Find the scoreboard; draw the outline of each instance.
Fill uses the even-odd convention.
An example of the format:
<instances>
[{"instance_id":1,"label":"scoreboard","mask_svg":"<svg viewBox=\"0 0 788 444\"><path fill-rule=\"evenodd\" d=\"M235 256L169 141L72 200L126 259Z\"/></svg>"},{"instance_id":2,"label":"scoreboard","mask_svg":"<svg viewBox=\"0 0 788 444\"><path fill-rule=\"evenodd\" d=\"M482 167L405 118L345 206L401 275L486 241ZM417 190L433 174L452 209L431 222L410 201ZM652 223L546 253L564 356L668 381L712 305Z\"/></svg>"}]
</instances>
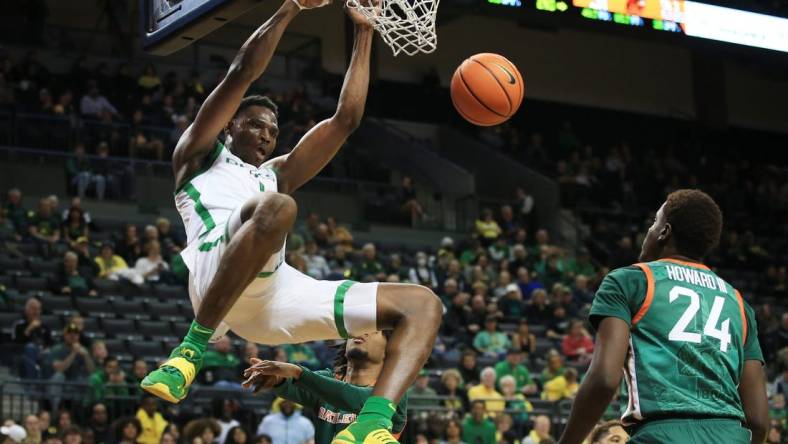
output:
<instances>
[{"instance_id":1,"label":"scoreboard","mask_svg":"<svg viewBox=\"0 0 788 444\"><path fill-rule=\"evenodd\" d=\"M687 36L708 39L784 52L788 52L788 19L702 3L689 0L485 0L488 4L514 8L533 9L557 14L577 16L590 20L609 22L617 24L683 34Z\"/></svg>"}]
</instances>

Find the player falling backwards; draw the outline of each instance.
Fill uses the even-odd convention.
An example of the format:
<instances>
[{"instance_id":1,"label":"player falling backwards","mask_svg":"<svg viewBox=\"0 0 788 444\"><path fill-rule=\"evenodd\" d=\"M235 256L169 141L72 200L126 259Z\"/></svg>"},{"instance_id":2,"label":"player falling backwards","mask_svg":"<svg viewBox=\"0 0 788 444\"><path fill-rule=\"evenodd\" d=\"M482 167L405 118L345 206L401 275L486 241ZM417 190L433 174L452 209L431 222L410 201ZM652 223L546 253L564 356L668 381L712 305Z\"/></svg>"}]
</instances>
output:
<instances>
[{"instance_id":1,"label":"player falling backwards","mask_svg":"<svg viewBox=\"0 0 788 444\"><path fill-rule=\"evenodd\" d=\"M417 285L318 281L304 275L284 263L285 239L297 214L296 203L289 195L324 168L362 119L368 87L370 53L373 31L365 17L350 9L349 14L355 26L354 48L335 114L309 131L289 154L270 159L278 138L277 106L265 96L243 97L249 87L265 70L287 25L301 10L322 5L324 0L286 0L275 14L245 41L227 74L203 104L194 121L179 140L172 159L176 183L175 201L187 232L188 244L182 255L190 271L189 292L197 316L182 343L172 351L169 359L140 383L145 390L172 403L182 401L201 366L206 344L231 330L248 340L266 344L295 343L360 335L379 330L392 330L383 368L373 390L355 422L335 437L335 443L375 443L396 442L390 432L395 407L430 353L441 318L441 302L430 290ZM225 144L216 141L219 133L225 134Z\"/></svg>"},{"instance_id":2,"label":"player falling backwards","mask_svg":"<svg viewBox=\"0 0 788 444\"><path fill-rule=\"evenodd\" d=\"M737 290L702 264L702 260L718 242L722 227L722 213L712 198L699 190L680 190L670 194L659 210L643 242L640 263L613 271L606 276L595 296L589 320L597 331L597 340L591 365L576 397L561 443L581 443L600 417L620 384L623 368L628 394L628 403L622 419L631 435L629 443L683 443L694 444L763 443L768 423L768 409L764 383L763 360L752 310Z\"/></svg>"}]
</instances>

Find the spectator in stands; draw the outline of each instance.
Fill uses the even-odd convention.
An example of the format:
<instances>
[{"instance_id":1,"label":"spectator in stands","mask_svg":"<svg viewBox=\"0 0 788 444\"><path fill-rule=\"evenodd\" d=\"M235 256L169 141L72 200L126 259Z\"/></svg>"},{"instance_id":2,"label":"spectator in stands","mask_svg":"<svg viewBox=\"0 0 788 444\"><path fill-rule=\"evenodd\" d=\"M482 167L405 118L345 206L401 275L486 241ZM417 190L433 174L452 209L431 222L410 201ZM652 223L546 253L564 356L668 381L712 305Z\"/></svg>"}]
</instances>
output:
<instances>
[{"instance_id":1,"label":"spectator in stands","mask_svg":"<svg viewBox=\"0 0 788 444\"><path fill-rule=\"evenodd\" d=\"M141 426L138 419L134 417L129 416L125 417L122 417L115 421L111 427L114 440L115 443L120 444L137 444L141 431Z\"/></svg>"},{"instance_id":2,"label":"spectator in stands","mask_svg":"<svg viewBox=\"0 0 788 444\"><path fill-rule=\"evenodd\" d=\"M79 296L97 296L97 292L93 283L92 278L81 274L78 267L78 257L76 253L69 251L64 254L62 267L55 282L55 290L64 295Z\"/></svg>"},{"instance_id":3,"label":"spectator in stands","mask_svg":"<svg viewBox=\"0 0 788 444\"><path fill-rule=\"evenodd\" d=\"M506 403L505 410L511 415L511 418L514 422L514 427L518 435L521 435L528 420L529 414L533 409L533 407L523 394L517 391L517 384L513 375L505 375L500 381L501 392Z\"/></svg>"},{"instance_id":4,"label":"spectator in stands","mask_svg":"<svg viewBox=\"0 0 788 444\"><path fill-rule=\"evenodd\" d=\"M105 96L100 94L97 83L93 80L88 82L88 93L82 97L80 104L80 112L85 117L96 119L105 119L115 117L120 117L118 110L113 106Z\"/></svg>"},{"instance_id":5,"label":"spectator in stands","mask_svg":"<svg viewBox=\"0 0 788 444\"><path fill-rule=\"evenodd\" d=\"M596 276L596 268L591 261L590 251L585 247L579 247L573 259L570 260L566 266L567 274L571 277L582 275L588 277Z\"/></svg>"},{"instance_id":6,"label":"spectator in stands","mask_svg":"<svg viewBox=\"0 0 788 444\"><path fill-rule=\"evenodd\" d=\"M439 401L435 399L437 394L435 390L429 386L429 372L423 368L419 373L412 387L408 391L408 406L425 407L437 406Z\"/></svg>"},{"instance_id":7,"label":"spectator in stands","mask_svg":"<svg viewBox=\"0 0 788 444\"><path fill-rule=\"evenodd\" d=\"M550 418L544 415L540 415L535 418L533 428L527 436L523 439L522 444L539 444L548 439L554 442L552 437L550 434Z\"/></svg>"},{"instance_id":8,"label":"spectator in stands","mask_svg":"<svg viewBox=\"0 0 788 444\"><path fill-rule=\"evenodd\" d=\"M13 341L24 346L21 360L22 364L21 372L23 377L29 379L36 379L41 376L40 365L40 356L43 351L52 346L53 342L50 330L41 320L42 304L35 296L27 299L24 310L24 317L13 324Z\"/></svg>"},{"instance_id":9,"label":"spectator in stands","mask_svg":"<svg viewBox=\"0 0 788 444\"><path fill-rule=\"evenodd\" d=\"M555 378L564 375L565 370L563 360L560 354L556 350L551 350L547 356L547 366L543 370L540 376L541 385L543 385Z\"/></svg>"},{"instance_id":10,"label":"spectator in stands","mask_svg":"<svg viewBox=\"0 0 788 444\"><path fill-rule=\"evenodd\" d=\"M485 329L477 333L473 341L474 348L485 355L496 358L501 357L511 345L510 339L505 333L498 331L497 318L494 316L488 316L485 320Z\"/></svg>"},{"instance_id":11,"label":"spectator in stands","mask_svg":"<svg viewBox=\"0 0 788 444\"><path fill-rule=\"evenodd\" d=\"M106 405L102 403L95 403L91 409L91 415L87 424L88 429L92 431L94 439L96 444L110 443L112 438L109 421L109 417Z\"/></svg>"},{"instance_id":12,"label":"spectator in stands","mask_svg":"<svg viewBox=\"0 0 788 444\"><path fill-rule=\"evenodd\" d=\"M525 394L530 395L537 393L537 388L531 378L530 373L526 367L522 365L523 356L520 350L515 348L511 348L507 351L506 360L499 362L495 367L496 376L499 387L503 378L507 376L512 376L516 383L516 390Z\"/></svg>"},{"instance_id":13,"label":"spectator in stands","mask_svg":"<svg viewBox=\"0 0 788 444\"><path fill-rule=\"evenodd\" d=\"M248 441L248 435L244 428L240 426L235 426L228 431L226 438L224 441L219 440L225 444L246 444Z\"/></svg>"},{"instance_id":14,"label":"spectator in stands","mask_svg":"<svg viewBox=\"0 0 788 444\"><path fill-rule=\"evenodd\" d=\"M29 214L27 224L29 234L39 246L42 256L49 257L54 248L55 244L60 240L60 219L53 212L49 198L43 198L39 200L38 210Z\"/></svg>"},{"instance_id":15,"label":"spectator in stands","mask_svg":"<svg viewBox=\"0 0 788 444\"><path fill-rule=\"evenodd\" d=\"M37 416L33 414L30 414L24 417L23 426L26 433L26 439L24 440L25 444L41 444L42 440L42 431L40 427L40 422Z\"/></svg>"},{"instance_id":16,"label":"spectator in stands","mask_svg":"<svg viewBox=\"0 0 788 444\"><path fill-rule=\"evenodd\" d=\"M220 427L220 431L216 438L215 442L220 443L226 443L229 437L228 435L233 427L237 427L241 424L235 419L233 417L238 409L238 404L236 400L223 398L214 398L211 402L211 411L212 415L211 419L215 420ZM248 360L247 363L243 368L245 369L248 364Z\"/></svg>"},{"instance_id":17,"label":"spectator in stands","mask_svg":"<svg viewBox=\"0 0 788 444\"><path fill-rule=\"evenodd\" d=\"M124 259L126 263L136 263L137 259L141 257L143 253L142 244L138 234L137 226L133 224L127 224L125 227L123 237L118 244L117 249L117 254Z\"/></svg>"},{"instance_id":18,"label":"spectator in stands","mask_svg":"<svg viewBox=\"0 0 788 444\"><path fill-rule=\"evenodd\" d=\"M138 79L137 83L143 94L147 94L152 93L159 89L161 85L161 78L157 75L155 67L152 63L146 63Z\"/></svg>"},{"instance_id":19,"label":"spectator in stands","mask_svg":"<svg viewBox=\"0 0 788 444\"><path fill-rule=\"evenodd\" d=\"M146 256L142 257L137 260L134 268L137 274L143 278L146 282L157 282L161 279L161 275L169 270L169 265L163 258L161 254L161 244L157 241L150 241L145 246Z\"/></svg>"},{"instance_id":20,"label":"spectator in stands","mask_svg":"<svg viewBox=\"0 0 788 444\"><path fill-rule=\"evenodd\" d=\"M144 282L143 277L133 270L128 268L128 266L124 259L114 253L114 246L109 242L102 244L100 251L100 255L95 258L95 262L99 265L99 278L114 280L127 279L133 283L141 286Z\"/></svg>"},{"instance_id":21,"label":"spectator in stands","mask_svg":"<svg viewBox=\"0 0 788 444\"><path fill-rule=\"evenodd\" d=\"M24 233L27 226L27 212L22 203L22 192L17 188L11 188L7 193L7 199L4 205L3 210L6 216L14 225L19 234Z\"/></svg>"},{"instance_id":22,"label":"spectator in stands","mask_svg":"<svg viewBox=\"0 0 788 444\"><path fill-rule=\"evenodd\" d=\"M88 381L90 388L85 400L86 405L99 402L103 402L108 395L128 395L128 388L124 386L117 387L111 380L111 377L121 372L120 364L116 357L107 357L104 361L102 368L95 370L90 376Z\"/></svg>"},{"instance_id":23,"label":"spectator in stands","mask_svg":"<svg viewBox=\"0 0 788 444\"><path fill-rule=\"evenodd\" d=\"M6 215L4 210L0 208L0 251L10 251L15 248L16 248L15 243L22 240L21 236L13 222Z\"/></svg>"},{"instance_id":24,"label":"spectator in stands","mask_svg":"<svg viewBox=\"0 0 788 444\"><path fill-rule=\"evenodd\" d=\"M68 217L62 227L62 237L64 241L68 243L71 248L76 248L77 240L81 238L87 239L89 235L89 231L88 226L84 219L81 209L76 207L73 207L68 210Z\"/></svg>"},{"instance_id":25,"label":"spectator in stands","mask_svg":"<svg viewBox=\"0 0 788 444\"><path fill-rule=\"evenodd\" d=\"M415 266L410 268L408 275L408 282L419 284L430 288L435 289L438 285L434 267L429 264L429 260L426 253L420 250L416 255L416 259Z\"/></svg>"},{"instance_id":26,"label":"spectator in stands","mask_svg":"<svg viewBox=\"0 0 788 444\"><path fill-rule=\"evenodd\" d=\"M142 359L135 359L132 365L132 369L130 377L130 383L136 387L138 387L140 383L148 373L148 365L146 361Z\"/></svg>"},{"instance_id":27,"label":"spectator in stands","mask_svg":"<svg viewBox=\"0 0 788 444\"><path fill-rule=\"evenodd\" d=\"M766 443L771 444L784 444L784 441L782 439L782 430L783 426L777 421L772 421L769 430Z\"/></svg>"},{"instance_id":28,"label":"spectator in stands","mask_svg":"<svg viewBox=\"0 0 788 444\"><path fill-rule=\"evenodd\" d=\"M103 367L105 360L109 357L108 352L106 344L103 340L97 340L92 342L90 349L91 349L91 356L96 366L99 367L99 366Z\"/></svg>"},{"instance_id":29,"label":"spectator in stands","mask_svg":"<svg viewBox=\"0 0 788 444\"><path fill-rule=\"evenodd\" d=\"M571 321L567 315L565 307L561 305L553 305L552 312L552 316L548 319L546 336L551 339L558 341L562 340L564 336L569 332L570 322Z\"/></svg>"},{"instance_id":30,"label":"spectator in stands","mask_svg":"<svg viewBox=\"0 0 788 444\"><path fill-rule=\"evenodd\" d=\"M456 293L451 300L451 304L448 307L443 319L442 330L443 335L451 337L455 339L457 343L465 343L468 338L469 333L468 328L471 318L471 310L468 304L471 296L466 293Z\"/></svg>"},{"instance_id":31,"label":"spectator in stands","mask_svg":"<svg viewBox=\"0 0 788 444\"><path fill-rule=\"evenodd\" d=\"M133 158L141 158L141 152L147 155L152 154L155 160L163 160L164 150L165 146L162 140L154 135L150 129L145 127L145 117L142 110L138 109L133 112L130 132L131 136L129 140L129 156Z\"/></svg>"},{"instance_id":32,"label":"spectator in stands","mask_svg":"<svg viewBox=\"0 0 788 444\"><path fill-rule=\"evenodd\" d=\"M442 438L437 444L468 444L463 439L463 433L462 426L458 420L451 418L446 422Z\"/></svg>"},{"instance_id":33,"label":"spectator in stands","mask_svg":"<svg viewBox=\"0 0 788 444\"><path fill-rule=\"evenodd\" d=\"M174 245L181 246L184 242L182 236L176 231L172 229L172 225L169 219L165 217L160 217L156 219L156 227L158 231L158 241L167 249Z\"/></svg>"},{"instance_id":34,"label":"spectator in stands","mask_svg":"<svg viewBox=\"0 0 788 444\"><path fill-rule=\"evenodd\" d=\"M598 425L594 429L588 437L588 444L611 444L626 443L629 437L620 420L611 420Z\"/></svg>"},{"instance_id":35,"label":"spectator in stands","mask_svg":"<svg viewBox=\"0 0 788 444\"><path fill-rule=\"evenodd\" d=\"M305 251L304 258L306 265L306 274L316 279L324 279L329 275L331 271L325 258L319 251L316 242L313 240L307 240L305 243Z\"/></svg>"},{"instance_id":36,"label":"spectator in stands","mask_svg":"<svg viewBox=\"0 0 788 444\"><path fill-rule=\"evenodd\" d=\"M446 398L441 402L445 408L461 413L468 410L468 402L467 393L462 390L463 383L462 378L458 370L454 369L447 369L441 375L441 385L437 391L438 395Z\"/></svg>"},{"instance_id":37,"label":"spectator in stands","mask_svg":"<svg viewBox=\"0 0 788 444\"><path fill-rule=\"evenodd\" d=\"M421 204L417 198L417 193L413 184L411 177L407 176L403 176L400 188L399 187L398 198L403 212L407 215L412 226L421 221L425 218L425 213Z\"/></svg>"},{"instance_id":38,"label":"spectator in stands","mask_svg":"<svg viewBox=\"0 0 788 444\"><path fill-rule=\"evenodd\" d=\"M501 394L495 389L496 381L496 376L495 369L491 367L485 367L480 374L481 383L468 389L468 397L470 401L479 400L485 401L485 407L488 414L496 414L504 410L505 403Z\"/></svg>"},{"instance_id":39,"label":"spectator in stands","mask_svg":"<svg viewBox=\"0 0 788 444\"><path fill-rule=\"evenodd\" d=\"M544 383L541 398L548 401L558 401L562 399L569 399L574 397L579 387L577 383L578 375L577 371L573 368L567 368L563 375L559 375Z\"/></svg>"},{"instance_id":40,"label":"spectator in stands","mask_svg":"<svg viewBox=\"0 0 788 444\"><path fill-rule=\"evenodd\" d=\"M586 363L590 361L594 346L593 342L590 335L583 327L583 321L575 320L570 323L570 328L569 333L563 338L561 347L563 354L569 359L581 363Z\"/></svg>"},{"instance_id":41,"label":"spectator in stands","mask_svg":"<svg viewBox=\"0 0 788 444\"><path fill-rule=\"evenodd\" d=\"M467 416L462 426L462 440L465 443L480 444L496 444L496 427L492 420L486 417L485 405L484 401L478 400L471 403L471 414Z\"/></svg>"},{"instance_id":42,"label":"spectator in stands","mask_svg":"<svg viewBox=\"0 0 788 444\"><path fill-rule=\"evenodd\" d=\"M503 315L505 320L511 321L515 321L522 318L525 313L525 306L519 286L513 283L509 283L505 288L506 292L502 298L497 301L498 309ZM505 271L501 272L502 276L505 272L508 277L508 272Z\"/></svg>"},{"instance_id":43,"label":"spectator in stands","mask_svg":"<svg viewBox=\"0 0 788 444\"><path fill-rule=\"evenodd\" d=\"M80 237L76 239L74 246L71 251L77 255L78 260L77 267L80 273L85 276L94 277L99 276L100 268L94 259L90 254L90 248L88 239L85 237Z\"/></svg>"},{"instance_id":44,"label":"spectator in stands","mask_svg":"<svg viewBox=\"0 0 788 444\"><path fill-rule=\"evenodd\" d=\"M94 185L97 198L101 200L104 198L106 186L106 177L92 174L92 164L86 156L86 151L85 144L80 142L74 148L73 155L68 158L65 165L67 175L70 186L75 188L79 198L84 198L90 185Z\"/></svg>"},{"instance_id":45,"label":"spectator in stands","mask_svg":"<svg viewBox=\"0 0 788 444\"><path fill-rule=\"evenodd\" d=\"M240 375L237 370L240 364L239 358L233 353L230 338L225 336L213 344L213 349L208 350L205 354L203 367L205 370L204 375L205 381L219 387L223 387L233 389L240 389Z\"/></svg>"},{"instance_id":46,"label":"spectator in stands","mask_svg":"<svg viewBox=\"0 0 788 444\"><path fill-rule=\"evenodd\" d=\"M317 357L314 350L307 344L302 343L300 344L287 344L282 347L287 357L286 361L290 363L301 365L310 369L318 369L320 366L320 362Z\"/></svg>"},{"instance_id":47,"label":"spectator in stands","mask_svg":"<svg viewBox=\"0 0 788 444\"><path fill-rule=\"evenodd\" d=\"M475 221L476 234L481 243L481 246L487 248L501 235L502 231L498 223L494 220L492 210L488 208L482 210L481 217Z\"/></svg>"},{"instance_id":48,"label":"spectator in stands","mask_svg":"<svg viewBox=\"0 0 788 444\"><path fill-rule=\"evenodd\" d=\"M527 319L530 324L546 325L551 320L552 316L551 314L553 310L547 303L547 292L542 288L533 290L531 298L525 309L525 314Z\"/></svg>"},{"instance_id":49,"label":"spectator in stands","mask_svg":"<svg viewBox=\"0 0 788 444\"><path fill-rule=\"evenodd\" d=\"M51 379L55 384L49 387L48 395L55 407L59 406L59 402L64 391L64 387L59 384L65 381L74 382L84 382L95 369L93 361L88 351L80 342L80 338L82 331L77 324L72 322L67 324L63 331L63 341L53 347L49 356L51 363L50 369L52 375ZM71 389L66 393L71 395Z\"/></svg>"},{"instance_id":50,"label":"spectator in stands","mask_svg":"<svg viewBox=\"0 0 788 444\"><path fill-rule=\"evenodd\" d=\"M371 243L367 243L362 248L362 257L360 262L354 265L352 272L353 279L364 282L368 282L376 280L382 281L385 280L385 272L383 267L376 257L376 250L375 245Z\"/></svg>"},{"instance_id":51,"label":"spectator in stands","mask_svg":"<svg viewBox=\"0 0 788 444\"><path fill-rule=\"evenodd\" d=\"M163 433L168 423L158 410L158 402L154 396L146 394L143 397L138 410L137 409L136 417L140 424L141 430L137 440L137 444L159 444Z\"/></svg>"},{"instance_id":52,"label":"spectator in stands","mask_svg":"<svg viewBox=\"0 0 788 444\"><path fill-rule=\"evenodd\" d=\"M465 389L478 384L480 371L478 365L476 352L471 349L468 349L462 352L460 362L460 366L458 370L462 379L465 383Z\"/></svg>"},{"instance_id":53,"label":"spectator in stands","mask_svg":"<svg viewBox=\"0 0 788 444\"><path fill-rule=\"evenodd\" d=\"M303 417L300 410L296 410L295 405L292 401L287 400L283 400L280 405L280 412L276 413L270 413L261 420L257 430L258 435L264 434L270 436L272 440L272 444L301 444L313 439L315 434L314 426L311 421Z\"/></svg>"},{"instance_id":54,"label":"spectator in stands","mask_svg":"<svg viewBox=\"0 0 788 444\"><path fill-rule=\"evenodd\" d=\"M530 328L527 319L521 319L518 325L517 331L512 336L512 347L517 349L526 354L526 356L532 356L536 349L536 338L534 334L530 332Z\"/></svg>"}]
</instances>

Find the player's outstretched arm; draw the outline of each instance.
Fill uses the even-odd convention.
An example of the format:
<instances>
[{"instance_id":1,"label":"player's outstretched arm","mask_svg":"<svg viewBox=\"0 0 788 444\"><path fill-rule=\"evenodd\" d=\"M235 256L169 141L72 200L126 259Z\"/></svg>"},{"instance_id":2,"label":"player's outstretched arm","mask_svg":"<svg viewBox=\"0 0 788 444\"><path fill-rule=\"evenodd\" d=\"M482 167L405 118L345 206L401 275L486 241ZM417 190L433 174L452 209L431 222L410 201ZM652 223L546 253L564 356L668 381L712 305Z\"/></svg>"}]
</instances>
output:
<instances>
[{"instance_id":1,"label":"player's outstretched arm","mask_svg":"<svg viewBox=\"0 0 788 444\"><path fill-rule=\"evenodd\" d=\"M578 444L583 443L608 406L620 384L630 336L629 325L624 321L615 317L607 317L600 322L592 362L575 398L568 423L559 443L564 444Z\"/></svg>"},{"instance_id":2,"label":"player's outstretched arm","mask_svg":"<svg viewBox=\"0 0 788 444\"><path fill-rule=\"evenodd\" d=\"M273 16L256 30L241 47L224 78L203 103L194 121L180 138L173 154L173 166L176 182L176 188L199 170L206 155L214 148L217 136L232 118L250 85L265 71L286 27L302 8L317 7L327 3L323 0L284 0L283 4Z\"/></svg>"},{"instance_id":3,"label":"player's outstretched arm","mask_svg":"<svg viewBox=\"0 0 788 444\"><path fill-rule=\"evenodd\" d=\"M350 65L346 74L340 96L337 110L332 117L319 123L306 134L289 154L273 159L268 163L278 169L278 191L289 194L293 192L313 177L333 158L349 136L358 126L363 116L368 91L370 54L374 31L365 17L354 10L348 8L348 12L355 25L355 34L353 51Z\"/></svg>"},{"instance_id":4,"label":"player's outstretched arm","mask_svg":"<svg viewBox=\"0 0 788 444\"><path fill-rule=\"evenodd\" d=\"M769 414L768 401L765 388L765 377L763 369L763 363L758 360L745 360L738 390L742 403L746 421L746 427L750 429L752 433L751 442L754 444L762 444L766 439L769 426Z\"/></svg>"}]
</instances>

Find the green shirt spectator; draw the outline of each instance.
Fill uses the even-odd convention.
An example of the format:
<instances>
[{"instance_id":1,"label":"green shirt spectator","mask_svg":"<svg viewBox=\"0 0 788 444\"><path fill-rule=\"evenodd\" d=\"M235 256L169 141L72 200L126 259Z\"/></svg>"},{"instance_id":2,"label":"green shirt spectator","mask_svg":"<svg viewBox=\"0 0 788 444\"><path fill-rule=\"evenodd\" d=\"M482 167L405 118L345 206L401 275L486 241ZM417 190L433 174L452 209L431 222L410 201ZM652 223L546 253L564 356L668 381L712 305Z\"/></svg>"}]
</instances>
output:
<instances>
[{"instance_id":1,"label":"green shirt spectator","mask_svg":"<svg viewBox=\"0 0 788 444\"><path fill-rule=\"evenodd\" d=\"M501 379L506 376L512 376L516 384L516 388L517 392L525 390L525 393L531 394L536 393L536 388L531 377L529 370L521 364L522 360L522 352L516 349L509 349L506 360L502 361L495 365L496 379L500 389Z\"/></svg>"},{"instance_id":2,"label":"green shirt spectator","mask_svg":"<svg viewBox=\"0 0 788 444\"><path fill-rule=\"evenodd\" d=\"M473 402L471 409L471 414L464 421L463 426L462 441L467 443L478 444L495 444L496 440L496 428L493 422L489 419L485 417L485 405L484 401L479 400Z\"/></svg>"},{"instance_id":3,"label":"green shirt spectator","mask_svg":"<svg viewBox=\"0 0 788 444\"><path fill-rule=\"evenodd\" d=\"M213 348L205 352L203 365L206 382L211 383L223 382L236 383L240 382L241 373L238 370L240 364L240 360L232 351L231 343L228 336L224 336L213 344Z\"/></svg>"},{"instance_id":4,"label":"green shirt spectator","mask_svg":"<svg viewBox=\"0 0 788 444\"><path fill-rule=\"evenodd\" d=\"M314 350L306 344L287 344L282 347L287 356L288 362L301 365L311 369L315 369L319 367L320 363L315 354Z\"/></svg>"},{"instance_id":5,"label":"green shirt spectator","mask_svg":"<svg viewBox=\"0 0 788 444\"><path fill-rule=\"evenodd\" d=\"M511 342L507 335L497 330L497 319L493 316L488 316L485 321L485 329L476 334L473 341L473 347L485 355L496 356L504 354L510 346Z\"/></svg>"},{"instance_id":6,"label":"green shirt spectator","mask_svg":"<svg viewBox=\"0 0 788 444\"><path fill-rule=\"evenodd\" d=\"M373 281L378 275L385 274L384 266L376 259L376 249L373 243L367 243L362 248L362 260L353 266L352 273L353 279L361 281Z\"/></svg>"},{"instance_id":7,"label":"green shirt spectator","mask_svg":"<svg viewBox=\"0 0 788 444\"><path fill-rule=\"evenodd\" d=\"M438 405L439 401L435 399L423 399L426 398L433 398L437 395L436 391L429 386L429 374L423 369L419 374L414 385L409 389L408 394L410 406L418 406L429 407Z\"/></svg>"},{"instance_id":8,"label":"green shirt spectator","mask_svg":"<svg viewBox=\"0 0 788 444\"><path fill-rule=\"evenodd\" d=\"M22 195L20 190L16 188L11 188L7 194L7 200L2 210L5 215L14 225L17 231L21 234L26 227L27 219L27 210L22 205Z\"/></svg>"}]
</instances>

